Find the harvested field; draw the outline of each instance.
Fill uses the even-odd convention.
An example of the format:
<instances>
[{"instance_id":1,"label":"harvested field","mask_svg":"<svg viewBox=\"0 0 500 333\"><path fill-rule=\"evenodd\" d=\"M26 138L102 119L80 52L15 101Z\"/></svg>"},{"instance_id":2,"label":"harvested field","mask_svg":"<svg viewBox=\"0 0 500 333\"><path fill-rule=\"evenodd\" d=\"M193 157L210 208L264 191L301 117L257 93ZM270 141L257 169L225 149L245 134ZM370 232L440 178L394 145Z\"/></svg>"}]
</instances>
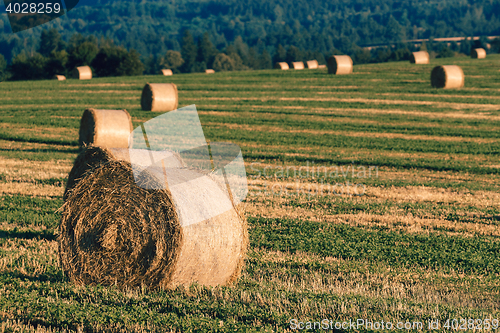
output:
<instances>
[{"instance_id":1,"label":"harvested field","mask_svg":"<svg viewBox=\"0 0 500 333\"><path fill-rule=\"evenodd\" d=\"M163 83L162 76L106 78L94 78L90 81L64 81L2 82L6 94L0 94L0 314L2 331L32 331L34 326L49 332L140 332L240 331L291 332L290 319L347 321L363 318L396 322L401 320L427 323L427 319L470 318L500 318L500 120L499 81L490 69L498 64L500 56L492 54L480 61L464 58L432 59L433 65L414 65L402 62L355 66L354 75L329 75L324 71L249 71L174 75L168 79L178 87L179 107L196 104L208 142L234 142L241 147L248 177L249 193L243 208L249 224L250 246L241 278L228 287L205 287L198 285L170 290L151 291L97 286L75 286L64 274L58 259L57 238L63 194L68 175L77 154L80 117L85 109L126 109L131 115L134 128L159 114L141 110L140 94L145 82ZM462 68L468 83L460 90L434 90L428 82L433 66L455 64Z\"/></svg>"}]
</instances>

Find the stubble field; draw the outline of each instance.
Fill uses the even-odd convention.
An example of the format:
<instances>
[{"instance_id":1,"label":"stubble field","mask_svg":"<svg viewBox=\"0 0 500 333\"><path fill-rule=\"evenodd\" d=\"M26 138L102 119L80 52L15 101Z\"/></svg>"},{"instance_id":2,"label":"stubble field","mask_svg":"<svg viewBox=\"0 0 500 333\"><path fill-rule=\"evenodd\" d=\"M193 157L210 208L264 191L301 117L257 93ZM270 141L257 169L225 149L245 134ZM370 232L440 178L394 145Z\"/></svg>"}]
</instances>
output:
<instances>
[{"instance_id":1,"label":"stubble field","mask_svg":"<svg viewBox=\"0 0 500 333\"><path fill-rule=\"evenodd\" d=\"M494 54L483 60L465 58L435 59L431 65L411 65L407 62L355 66L353 76L331 76L324 70L231 72L227 73L93 79L89 81L0 82L0 332L19 331L95 332L293 331L294 323L366 320L413 324L411 331L418 331L417 322L422 322L425 331L429 320L439 320L441 332L447 319L500 319L500 57ZM69 282L58 264L57 233L65 181L78 151L79 120L85 108L128 109L135 127L159 114L139 110L141 90L146 82L174 82L179 88L179 107L196 104L207 140L235 142L242 148L248 175L250 192L244 206L250 229L250 248L242 277L233 286L212 288L197 286L154 292L139 290L121 291L114 287L78 287ZM459 64L465 72L465 87L458 90L437 90L430 87L430 71L437 64Z\"/></svg>"}]
</instances>

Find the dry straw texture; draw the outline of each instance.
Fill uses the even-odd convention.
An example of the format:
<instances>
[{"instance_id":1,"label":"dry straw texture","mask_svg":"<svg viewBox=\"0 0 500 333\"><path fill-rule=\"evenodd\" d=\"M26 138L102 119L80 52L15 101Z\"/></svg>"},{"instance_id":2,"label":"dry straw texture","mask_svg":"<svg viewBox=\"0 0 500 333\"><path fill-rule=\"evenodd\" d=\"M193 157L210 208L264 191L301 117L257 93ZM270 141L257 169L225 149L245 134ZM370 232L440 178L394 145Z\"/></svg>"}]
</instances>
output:
<instances>
[{"instance_id":1,"label":"dry straw texture","mask_svg":"<svg viewBox=\"0 0 500 333\"><path fill-rule=\"evenodd\" d=\"M296 70L300 70L305 68L304 65L304 63L302 62L292 62L292 67Z\"/></svg>"},{"instance_id":2,"label":"dry straw texture","mask_svg":"<svg viewBox=\"0 0 500 333\"><path fill-rule=\"evenodd\" d=\"M328 67L327 66L323 64L324 65L318 65L318 68L321 69Z\"/></svg>"},{"instance_id":3,"label":"dry straw texture","mask_svg":"<svg viewBox=\"0 0 500 333\"><path fill-rule=\"evenodd\" d=\"M420 51L416 52L413 52L411 56L410 57L410 63L415 64L429 64L430 61L429 54L427 51Z\"/></svg>"},{"instance_id":4,"label":"dry straw texture","mask_svg":"<svg viewBox=\"0 0 500 333\"><path fill-rule=\"evenodd\" d=\"M55 80L62 81L66 80L66 77L63 75L54 75L52 79Z\"/></svg>"},{"instance_id":5,"label":"dry straw texture","mask_svg":"<svg viewBox=\"0 0 500 333\"><path fill-rule=\"evenodd\" d=\"M109 150L91 146L85 148L76 160L68 180L59 233L60 262L68 277L77 284L89 284L116 285L122 288L144 286L150 289L171 288L196 282L202 285L225 285L237 279L241 271L248 242L246 222L234 208L204 221L186 226L179 217L178 202L174 204L170 189L153 190L143 189L144 185L158 184L158 178L148 171L141 173L140 179L134 180L131 163L118 159L119 150ZM219 185L207 176L201 174L185 188L184 199L190 205L183 208L195 207L210 210L214 200L230 202L228 197L213 197ZM183 168L174 182L180 182L186 173L198 172ZM192 197L200 198L200 193L207 201L190 202Z\"/></svg>"},{"instance_id":6,"label":"dry straw texture","mask_svg":"<svg viewBox=\"0 0 500 333\"><path fill-rule=\"evenodd\" d=\"M82 67L77 67L73 70L72 75L73 78L75 79L84 80L88 80L92 79L92 71L90 67L88 66L80 66Z\"/></svg>"},{"instance_id":7,"label":"dry straw texture","mask_svg":"<svg viewBox=\"0 0 500 333\"><path fill-rule=\"evenodd\" d=\"M170 76L174 74L173 73L171 69L163 69L160 71L160 75L166 76Z\"/></svg>"},{"instance_id":8,"label":"dry straw texture","mask_svg":"<svg viewBox=\"0 0 500 333\"><path fill-rule=\"evenodd\" d=\"M309 69L317 69L318 67L318 61L316 60L311 60L306 62L306 67Z\"/></svg>"},{"instance_id":9,"label":"dry straw texture","mask_svg":"<svg viewBox=\"0 0 500 333\"><path fill-rule=\"evenodd\" d=\"M486 58L486 51L482 48L471 49L471 57L475 59L481 59Z\"/></svg>"},{"instance_id":10,"label":"dry straw texture","mask_svg":"<svg viewBox=\"0 0 500 333\"><path fill-rule=\"evenodd\" d=\"M447 65L443 66L437 66L432 70L431 75L431 83L432 87L449 89L450 88L460 88L464 86L464 74L462 70L459 66L453 65Z\"/></svg>"},{"instance_id":11,"label":"dry straw texture","mask_svg":"<svg viewBox=\"0 0 500 333\"><path fill-rule=\"evenodd\" d=\"M129 144L129 135L133 129L130 114L125 110L108 110L86 109L82 115L79 133L79 142L80 146L89 145L91 144L97 146L105 148L128 148Z\"/></svg>"},{"instance_id":12,"label":"dry straw texture","mask_svg":"<svg viewBox=\"0 0 500 333\"><path fill-rule=\"evenodd\" d=\"M288 70L289 68L289 67L288 63L284 62L277 62L274 67L275 69Z\"/></svg>"},{"instance_id":13,"label":"dry straw texture","mask_svg":"<svg viewBox=\"0 0 500 333\"><path fill-rule=\"evenodd\" d=\"M345 55L335 56L336 55L332 56L328 59L328 73L331 74L341 75L346 74L351 74L353 71L353 62L350 56Z\"/></svg>"},{"instance_id":14,"label":"dry straw texture","mask_svg":"<svg viewBox=\"0 0 500 333\"><path fill-rule=\"evenodd\" d=\"M206 74L210 74L215 73L215 70L211 69L206 69L205 72Z\"/></svg>"},{"instance_id":15,"label":"dry straw texture","mask_svg":"<svg viewBox=\"0 0 500 333\"><path fill-rule=\"evenodd\" d=\"M161 83L153 84L147 83L144 87L142 92L141 101L141 105L142 109L146 111L161 112L176 110L178 106L178 95L177 86L172 83Z\"/></svg>"}]
</instances>

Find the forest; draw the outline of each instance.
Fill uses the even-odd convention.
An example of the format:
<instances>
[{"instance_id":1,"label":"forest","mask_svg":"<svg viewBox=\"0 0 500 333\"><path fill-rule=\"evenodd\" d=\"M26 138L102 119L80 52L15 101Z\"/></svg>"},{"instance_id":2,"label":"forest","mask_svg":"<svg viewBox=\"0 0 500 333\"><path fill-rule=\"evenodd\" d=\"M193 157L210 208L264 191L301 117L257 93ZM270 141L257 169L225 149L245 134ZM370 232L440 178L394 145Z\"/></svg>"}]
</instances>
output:
<instances>
[{"instance_id":1,"label":"forest","mask_svg":"<svg viewBox=\"0 0 500 333\"><path fill-rule=\"evenodd\" d=\"M316 59L322 64L331 54L350 54L356 63L380 62L406 59L416 47L407 41L418 39L431 39L424 47L438 57L452 56L460 53L467 54L471 47L485 46L486 38L474 42L445 44L433 43L432 38L447 37L492 36L500 35L500 0L438 0L434 1L396 0L383 1L363 0L352 1L284 0L252 0L244 2L232 0L204 1L171 0L167 1L81 0L78 6L60 18L35 28L12 34L6 13L0 14L0 78L22 79L23 75L15 75L15 65L32 63L34 67L45 68L47 63L60 63L60 70L68 70L78 59L77 50L88 48L90 53L86 60L90 65L99 52L101 59L111 57L116 64L127 61L130 65L137 61L143 64L134 70L122 68L101 75L135 75L140 72L153 74L161 67L169 66L180 72L199 71L217 66L222 70L234 70L270 68L275 60L290 61ZM498 52L498 41L494 41L490 52ZM364 46L389 45L368 51ZM110 52L115 55L107 57L101 54ZM43 43L55 44L48 49ZM51 75L46 70L43 76Z\"/></svg>"}]
</instances>

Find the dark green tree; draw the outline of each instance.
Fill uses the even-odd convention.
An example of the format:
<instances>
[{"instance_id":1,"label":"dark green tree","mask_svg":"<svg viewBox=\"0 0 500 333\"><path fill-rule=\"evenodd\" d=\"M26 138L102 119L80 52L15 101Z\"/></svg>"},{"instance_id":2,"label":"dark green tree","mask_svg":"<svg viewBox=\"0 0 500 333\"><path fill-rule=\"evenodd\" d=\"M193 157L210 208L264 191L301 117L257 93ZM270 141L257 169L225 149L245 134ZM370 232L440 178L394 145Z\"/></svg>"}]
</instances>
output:
<instances>
[{"instance_id":1,"label":"dark green tree","mask_svg":"<svg viewBox=\"0 0 500 333\"><path fill-rule=\"evenodd\" d=\"M92 66L97 76L103 77L108 76L122 76L141 75L144 70L144 66L141 61L138 52L134 50L128 51L122 47L110 45L102 48L100 50L92 62Z\"/></svg>"},{"instance_id":2,"label":"dark green tree","mask_svg":"<svg viewBox=\"0 0 500 333\"><path fill-rule=\"evenodd\" d=\"M217 51L210 40L209 35L206 31L198 41L196 61L200 63L205 61L206 66L210 68L211 68L215 57L218 52Z\"/></svg>"},{"instance_id":3,"label":"dark green tree","mask_svg":"<svg viewBox=\"0 0 500 333\"><path fill-rule=\"evenodd\" d=\"M53 28L49 30L43 30L41 34L39 48L38 52L47 58L51 53L63 50L66 46L59 33L56 29Z\"/></svg>"},{"instance_id":4,"label":"dark green tree","mask_svg":"<svg viewBox=\"0 0 500 333\"><path fill-rule=\"evenodd\" d=\"M5 80L7 76L7 63L3 55L1 53L0 56L0 82Z\"/></svg>"},{"instance_id":5,"label":"dark green tree","mask_svg":"<svg viewBox=\"0 0 500 333\"><path fill-rule=\"evenodd\" d=\"M90 65L96 56L99 50L96 43L91 41L85 41L81 43L74 46L70 46L68 49L68 61L67 66L70 71L75 67L78 66Z\"/></svg>"},{"instance_id":6,"label":"dark green tree","mask_svg":"<svg viewBox=\"0 0 500 333\"><path fill-rule=\"evenodd\" d=\"M280 44L279 43L276 49L276 52L274 56L274 62L285 62L286 60L287 50Z\"/></svg>"},{"instance_id":7,"label":"dark green tree","mask_svg":"<svg viewBox=\"0 0 500 333\"><path fill-rule=\"evenodd\" d=\"M303 53L301 50L294 46L290 46L287 51L286 56L286 62L290 63L292 62L299 61L303 61Z\"/></svg>"},{"instance_id":8,"label":"dark green tree","mask_svg":"<svg viewBox=\"0 0 500 333\"><path fill-rule=\"evenodd\" d=\"M272 60L270 55L267 50L264 49L264 50L258 59L258 68L261 69L272 69L273 67Z\"/></svg>"},{"instance_id":9,"label":"dark green tree","mask_svg":"<svg viewBox=\"0 0 500 333\"><path fill-rule=\"evenodd\" d=\"M54 75L67 75L66 67L68 60L68 53L64 50L60 51L52 51L47 59L46 67L45 70L47 77L51 77Z\"/></svg>"},{"instance_id":10,"label":"dark green tree","mask_svg":"<svg viewBox=\"0 0 500 333\"><path fill-rule=\"evenodd\" d=\"M9 67L9 71L12 75L11 80L23 80L42 79L47 78L46 67L47 59L40 54L36 53L31 57L27 57L24 52L15 57Z\"/></svg>"},{"instance_id":11,"label":"dark green tree","mask_svg":"<svg viewBox=\"0 0 500 333\"><path fill-rule=\"evenodd\" d=\"M162 68L171 69L175 72L178 72L180 67L184 64L184 60L182 57L181 53L177 51L169 50L166 54L161 65Z\"/></svg>"},{"instance_id":12,"label":"dark green tree","mask_svg":"<svg viewBox=\"0 0 500 333\"><path fill-rule=\"evenodd\" d=\"M197 53L197 47L191 34L189 30L186 30L182 38L181 49L181 53L183 60L184 58L184 63L181 68L181 72L190 72L194 71L194 66L196 61Z\"/></svg>"}]
</instances>

